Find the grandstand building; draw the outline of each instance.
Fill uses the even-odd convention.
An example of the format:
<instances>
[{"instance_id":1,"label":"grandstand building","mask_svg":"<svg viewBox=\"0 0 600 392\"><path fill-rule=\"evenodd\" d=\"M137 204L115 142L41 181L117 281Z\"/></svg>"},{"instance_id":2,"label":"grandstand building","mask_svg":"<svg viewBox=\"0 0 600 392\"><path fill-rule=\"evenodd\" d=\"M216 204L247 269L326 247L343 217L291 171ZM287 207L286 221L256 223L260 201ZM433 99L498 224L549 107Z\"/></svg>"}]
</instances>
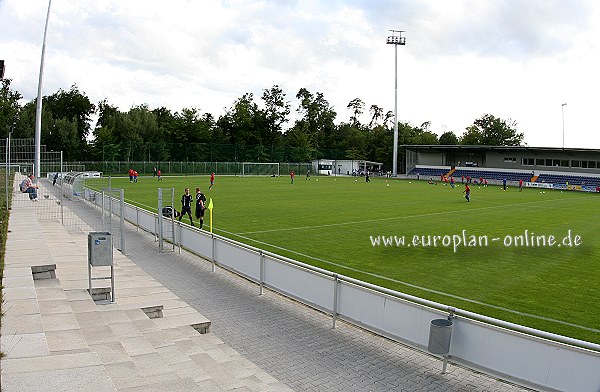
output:
<instances>
[{"instance_id":1,"label":"grandstand building","mask_svg":"<svg viewBox=\"0 0 600 392\"><path fill-rule=\"evenodd\" d=\"M452 145L404 145L406 174L410 176L437 177L441 175L451 175L455 177L468 176L476 178L482 177L488 179L499 181L506 179L513 182L521 180L533 184L554 184L556 188L577 187L577 190L597 191L600 186L600 150L594 149L571 149L521 146L474 146Z\"/></svg>"}]
</instances>

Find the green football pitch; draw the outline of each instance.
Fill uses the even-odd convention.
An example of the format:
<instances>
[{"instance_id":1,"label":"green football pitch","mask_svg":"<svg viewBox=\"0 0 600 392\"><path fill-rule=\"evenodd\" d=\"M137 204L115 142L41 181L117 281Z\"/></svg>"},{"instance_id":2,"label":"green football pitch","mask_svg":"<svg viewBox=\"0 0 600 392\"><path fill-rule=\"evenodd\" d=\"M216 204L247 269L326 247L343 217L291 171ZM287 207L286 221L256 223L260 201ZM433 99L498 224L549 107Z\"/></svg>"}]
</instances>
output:
<instances>
[{"instance_id":1,"label":"green football pitch","mask_svg":"<svg viewBox=\"0 0 600 392\"><path fill-rule=\"evenodd\" d=\"M600 290L600 221L597 214L600 195L577 192L509 188L505 191L497 186L481 187L471 186L471 202L465 200L461 183L457 188L427 182L374 178L367 184L364 178L337 177L297 177L293 186L288 177L239 177L217 176L215 186L210 192L208 176L165 177L159 182L151 177L141 177L137 183L130 183L128 178L111 178L112 188L124 188L126 201L156 212L158 188L175 188L175 208L180 211L180 199L185 187L200 188L214 202L213 221L215 233L344 275L455 307L543 330L600 344L600 313L597 306ZM94 187L94 181L85 184Z\"/></svg>"}]
</instances>

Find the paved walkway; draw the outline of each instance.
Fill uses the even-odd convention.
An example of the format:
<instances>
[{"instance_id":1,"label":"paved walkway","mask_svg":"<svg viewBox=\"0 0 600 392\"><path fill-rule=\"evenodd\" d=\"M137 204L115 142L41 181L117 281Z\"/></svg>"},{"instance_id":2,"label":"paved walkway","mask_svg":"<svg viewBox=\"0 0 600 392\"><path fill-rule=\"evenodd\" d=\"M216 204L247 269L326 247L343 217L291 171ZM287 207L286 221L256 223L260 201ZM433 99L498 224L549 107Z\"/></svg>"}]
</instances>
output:
<instances>
[{"instance_id":1,"label":"paved walkway","mask_svg":"<svg viewBox=\"0 0 600 392\"><path fill-rule=\"evenodd\" d=\"M11 216L5 284L7 316L32 320L37 327L24 330L8 317L3 323L3 351L10 353L2 363L3 391L49 390L46 379L56 376L57 384L68 381L68 386L95 385L90 390L192 390L192 380L202 390L291 390L300 391L519 391L527 389L451 364L446 375L440 375L442 363L439 359L342 322L331 328L331 317L267 290L261 296L255 284L221 269L211 273L211 263L187 253L169 252L159 253L153 236L126 225L126 257L115 251L117 304L96 306L87 295L87 230L67 233L57 221L39 220L40 230L31 230L35 218L48 215L42 204L53 202L51 197L35 204L36 215L28 208L30 204L14 208ZM165 316L187 314L211 320L210 333L201 335L184 325L170 326L167 333L158 333L165 328L139 310L140 305L159 304L165 304ZM49 262L57 263L57 277L63 289L41 287L39 281L32 282L29 266ZM83 203L72 203L69 208L89 227L89 231L100 230L99 211ZM47 291L64 298L50 308L46 307ZM16 308L16 290L29 300ZM105 320L101 327L86 319L79 313L91 313L90 320ZM52 330L67 326L76 332L56 332ZM38 367L40 362L55 365L42 370ZM70 246L77 249L76 257L70 257ZM94 335L90 330L103 331L106 335ZM62 271L72 264L70 275Z\"/></svg>"},{"instance_id":2,"label":"paved walkway","mask_svg":"<svg viewBox=\"0 0 600 392\"><path fill-rule=\"evenodd\" d=\"M117 251L114 252L116 302L104 301L95 302L88 293L87 230L67 232L58 219L49 219L57 200L40 196L40 202L30 202L25 194L15 194L9 224L3 283L4 297L1 346L6 356L1 362L2 390L6 392L51 391L292 391L288 387L271 376L222 341L214 333L203 333L210 325L210 321ZM56 265L55 278L33 280L32 266ZM141 308L163 305L163 318L150 318ZM94 267L93 277L110 276L110 267ZM109 281L95 281L93 287L110 286Z\"/></svg>"}]
</instances>

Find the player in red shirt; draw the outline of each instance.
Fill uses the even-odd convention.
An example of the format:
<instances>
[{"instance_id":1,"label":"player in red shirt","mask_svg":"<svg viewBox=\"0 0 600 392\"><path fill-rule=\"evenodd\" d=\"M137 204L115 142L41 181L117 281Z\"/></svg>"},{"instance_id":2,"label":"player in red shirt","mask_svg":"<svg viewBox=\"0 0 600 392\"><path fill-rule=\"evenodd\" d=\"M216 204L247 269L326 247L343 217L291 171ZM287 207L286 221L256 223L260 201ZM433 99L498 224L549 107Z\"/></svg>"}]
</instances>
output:
<instances>
[{"instance_id":1,"label":"player in red shirt","mask_svg":"<svg viewBox=\"0 0 600 392\"><path fill-rule=\"evenodd\" d=\"M521 193L523 186L523 181L521 178L519 181L519 190Z\"/></svg>"},{"instance_id":2,"label":"player in red shirt","mask_svg":"<svg viewBox=\"0 0 600 392\"><path fill-rule=\"evenodd\" d=\"M467 183L465 186L465 190L462 192L465 193L465 198L469 203L470 201L470 189Z\"/></svg>"},{"instance_id":3,"label":"player in red shirt","mask_svg":"<svg viewBox=\"0 0 600 392\"><path fill-rule=\"evenodd\" d=\"M211 190L214 184L215 176L214 172L212 172L210 178L210 183L209 190Z\"/></svg>"},{"instance_id":4,"label":"player in red shirt","mask_svg":"<svg viewBox=\"0 0 600 392\"><path fill-rule=\"evenodd\" d=\"M291 184L293 184L294 183L295 175L294 171L292 170L290 173L291 180Z\"/></svg>"},{"instance_id":5,"label":"player in red shirt","mask_svg":"<svg viewBox=\"0 0 600 392\"><path fill-rule=\"evenodd\" d=\"M133 183L133 169L129 169L128 172L129 178L131 183L132 181Z\"/></svg>"}]
</instances>

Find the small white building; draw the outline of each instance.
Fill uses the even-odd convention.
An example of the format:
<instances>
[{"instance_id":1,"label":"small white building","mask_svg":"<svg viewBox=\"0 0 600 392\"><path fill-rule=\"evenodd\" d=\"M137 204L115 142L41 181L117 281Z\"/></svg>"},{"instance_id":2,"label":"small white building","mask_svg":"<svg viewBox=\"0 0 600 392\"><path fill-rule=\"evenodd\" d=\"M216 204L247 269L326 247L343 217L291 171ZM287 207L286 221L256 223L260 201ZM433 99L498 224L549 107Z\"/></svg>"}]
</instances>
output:
<instances>
[{"instance_id":1,"label":"small white building","mask_svg":"<svg viewBox=\"0 0 600 392\"><path fill-rule=\"evenodd\" d=\"M370 173L377 173L383 170L383 163L375 162L364 160L342 160L320 159L312 161L313 171L318 174L323 175L343 175L347 176L364 174L367 170Z\"/></svg>"}]
</instances>

